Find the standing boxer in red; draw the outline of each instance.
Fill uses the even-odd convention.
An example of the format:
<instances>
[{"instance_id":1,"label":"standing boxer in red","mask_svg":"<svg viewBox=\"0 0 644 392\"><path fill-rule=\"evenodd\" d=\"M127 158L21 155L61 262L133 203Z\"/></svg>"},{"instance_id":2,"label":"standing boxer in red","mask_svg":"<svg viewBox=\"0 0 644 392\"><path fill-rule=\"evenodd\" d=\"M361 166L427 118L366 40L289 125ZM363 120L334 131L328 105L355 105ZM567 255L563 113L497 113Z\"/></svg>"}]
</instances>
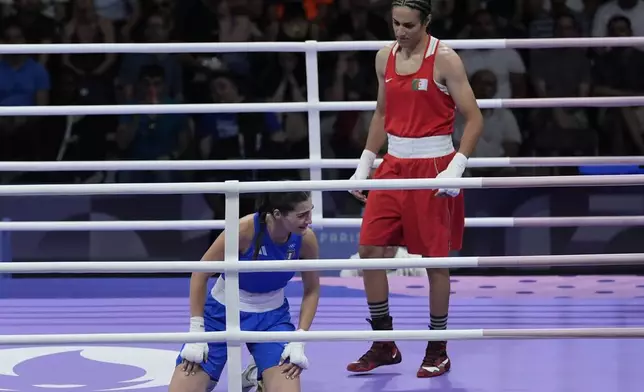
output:
<instances>
[{"instance_id":1,"label":"standing boxer in red","mask_svg":"<svg viewBox=\"0 0 644 392\"><path fill-rule=\"evenodd\" d=\"M388 140L388 150L383 162L373 177L377 179L408 178L458 178L462 176L482 130L483 119L472 91L463 65L458 55L450 48L428 33L431 14L431 0L393 0L392 16L396 42L380 50L376 55L375 66L379 82L377 105L370 127L368 138L357 169L352 179L366 180L377 153ZM451 250L460 250L464 228L464 197L458 188L432 190L376 190L369 192L368 199L359 191L352 191L355 197L366 202L360 235L360 258L383 258L388 246L407 246L409 253L430 257L446 257ZM384 270L364 270L363 277L371 318L369 322L374 330L393 330L393 324L388 305L388 279ZM446 330L450 293L450 279L448 269L428 270L430 286L430 329ZM403 357L394 342L374 342L369 351L346 368L352 372L366 372L380 366L400 363ZM434 377L446 373L451 367L445 342L429 342L417 377ZM466 124L458 152L454 148L451 137L456 109L466 118Z\"/></svg>"}]
</instances>

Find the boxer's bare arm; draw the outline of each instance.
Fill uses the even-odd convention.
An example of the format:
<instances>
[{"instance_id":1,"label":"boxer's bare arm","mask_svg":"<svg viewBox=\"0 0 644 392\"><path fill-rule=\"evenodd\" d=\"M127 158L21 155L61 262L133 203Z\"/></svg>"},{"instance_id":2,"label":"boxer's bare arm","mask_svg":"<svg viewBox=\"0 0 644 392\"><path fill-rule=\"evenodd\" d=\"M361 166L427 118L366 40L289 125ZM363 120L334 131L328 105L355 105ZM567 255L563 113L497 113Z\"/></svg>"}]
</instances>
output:
<instances>
[{"instance_id":1,"label":"boxer's bare arm","mask_svg":"<svg viewBox=\"0 0 644 392\"><path fill-rule=\"evenodd\" d=\"M375 69L378 80L378 92L376 108L370 124L368 136L365 148L377 155L387 140L387 135L384 129L385 103L385 82L384 75L388 57L391 51L391 45L378 50L375 61Z\"/></svg>"},{"instance_id":2,"label":"boxer's bare arm","mask_svg":"<svg viewBox=\"0 0 644 392\"><path fill-rule=\"evenodd\" d=\"M210 277L214 275L219 275L219 273L199 272L193 272L190 281L190 300L189 298L191 317L203 317L204 309L207 293L207 284ZM249 248L254 236L254 224L253 215L249 215L240 219L239 244L239 248L240 252L244 252ZM202 257L201 261L223 261L225 253L225 232L222 232L211 245Z\"/></svg>"},{"instance_id":3,"label":"boxer's bare arm","mask_svg":"<svg viewBox=\"0 0 644 392\"><path fill-rule=\"evenodd\" d=\"M435 65L439 73L440 77L443 81L456 105L458 111L464 116L465 120L464 132L459 145L459 152L469 158L474 151L479 138L483 129L483 118L469 82L467 74L461 59L456 52L445 44L441 43L438 49Z\"/></svg>"}]
</instances>

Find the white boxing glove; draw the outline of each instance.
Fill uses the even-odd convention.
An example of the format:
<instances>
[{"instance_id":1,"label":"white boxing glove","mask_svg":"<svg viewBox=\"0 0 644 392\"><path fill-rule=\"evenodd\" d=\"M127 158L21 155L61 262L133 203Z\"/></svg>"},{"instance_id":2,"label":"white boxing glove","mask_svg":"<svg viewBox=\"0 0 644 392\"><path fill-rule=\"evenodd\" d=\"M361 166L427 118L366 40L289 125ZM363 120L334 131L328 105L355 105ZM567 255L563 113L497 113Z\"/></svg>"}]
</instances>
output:
<instances>
[{"instance_id":1,"label":"white boxing glove","mask_svg":"<svg viewBox=\"0 0 644 392\"><path fill-rule=\"evenodd\" d=\"M286 345L281 355L283 364L288 358L288 362L297 366L303 369L307 369L309 365L309 361L304 352L305 343L301 342L291 342Z\"/></svg>"},{"instance_id":2,"label":"white boxing glove","mask_svg":"<svg viewBox=\"0 0 644 392\"><path fill-rule=\"evenodd\" d=\"M209 350L207 343L186 343L180 353L181 358L189 362L198 364L206 362L208 356ZM205 332L204 321L204 317L191 317L190 322L190 332Z\"/></svg>"},{"instance_id":3,"label":"white boxing glove","mask_svg":"<svg viewBox=\"0 0 644 392\"><path fill-rule=\"evenodd\" d=\"M464 155L458 152L453 158L446 169L439 173L435 178L461 178L467 166L468 158ZM438 196L445 196L456 197L460 193L460 189L456 188L440 188L436 194Z\"/></svg>"},{"instance_id":4,"label":"white boxing glove","mask_svg":"<svg viewBox=\"0 0 644 392\"><path fill-rule=\"evenodd\" d=\"M355 172L349 180L365 180L368 178L374 163L377 156L376 154L366 149L362 152L358 166ZM352 193L352 190L348 191Z\"/></svg>"}]
</instances>

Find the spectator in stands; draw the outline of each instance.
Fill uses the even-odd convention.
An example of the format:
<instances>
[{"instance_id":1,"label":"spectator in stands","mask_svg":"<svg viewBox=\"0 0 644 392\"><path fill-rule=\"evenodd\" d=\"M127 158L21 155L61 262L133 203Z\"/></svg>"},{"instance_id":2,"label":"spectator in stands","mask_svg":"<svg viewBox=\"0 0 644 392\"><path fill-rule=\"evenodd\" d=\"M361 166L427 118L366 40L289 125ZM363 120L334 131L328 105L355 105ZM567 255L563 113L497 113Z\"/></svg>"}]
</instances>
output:
<instances>
[{"instance_id":1,"label":"spectator in stands","mask_svg":"<svg viewBox=\"0 0 644 392\"><path fill-rule=\"evenodd\" d=\"M86 89L89 94L96 97L95 101L105 103L112 101L113 95L112 68L117 58L115 53L92 53L90 54L65 54L61 56L63 65L75 73L79 80L79 85ZM73 0L72 17L65 27L63 34L63 43L113 43L115 40L112 22L99 16L96 12L92 0Z\"/></svg>"},{"instance_id":2,"label":"spectator in stands","mask_svg":"<svg viewBox=\"0 0 644 392\"><path fill-rule=\"evenodd\" d=\"M258 28L249 17L246 9L244 3L233 5L224 0L220 2L218 10L219 38L219 42L247 42L258 41L262 39L262 34ZM248 75L251 70L251 63L252 55L248 53L239 53L223 53L218 55L225 65L226 69L233 71L241 75Z\"/></svg>"},{"instance_id":3,"label":"spectator in stands","mask_svg":"<svg viewBox=\"0 0 644 392\"><path fill-rule=\"evenodd\" d=\"M616 16L622 16L628 18L632 23L634 36L644 36L644 2L640 0L611 0L600 6L595 15L592 27L592 36L597 37L603 37L609 35L610 33L607 27L611 19Z\"/></svg>"},{"instance_id":4,"label":"spectator in stands","mask_svg":"<svg viewBox=\"0 0 644 392\"><path fill-rule=\"evenodd\" d=\"M15 7L16 14L15 18L21 26L25 35L26 43L31 44L47 44L56 41L56 25L54 21L41 13L42 5L41 0L17 0ZM47 66L50 54L39 54L37 58L42 65Z\"/></svg>"},{"instance_id":5,"label":"spectator in stands","mask_svg":"<svg viewBox=\"0 0 644 392\"><path fill-rule=\"evenodd\" d=\"M20 54L8 55L4 54L0 62L0 106L20 106L47 105L49 101L50 77L44 66L27 55ZM39 130L40 117L0 117L0 160L22 160L37 159L38 141L37 135ZM4 44L20 45L25 44L25 35L18 21L13 19L3 21L2 30L2 40Z\"/></svg>"},{"instance_id":6,"label":"spectator in stands","mask_svg":"<svg viewBox=\"0 0 644 392\"><path fill-rule=\"evenodd\" d=\"M583 0L583 4L578 14L578 18L582 36L591 36L593 23L597 11L602 4L602 0Z\"/></svg>"},{"instance_id":7,"label":"spectator in stands","mask_svg":"<svg viewBox=\"0 0 644 392\"><path fill-rule=\"evenodd\" d=\"M383 16L375 14L371 9L369 0L349 0L350 7L347 11L340 14L338 21L335 25L336 30L332 33L335 35L344 34L348 34L352 36L357 40L386 40L392 38L391 28L388 23L384 20Z\"/></svg>"},{"instance_id":8,"label":"spectator in stands","mask_svg":"<svg viewBox=\"0 0 644 392\"><path fill-rule=\"evenodd\" d=\"M191 136L191 130L188 116L183 114L164 114L160 115L121 115L116 137L119 149L125 159L146 160L156 160L160 159L169 160L182 158L188 147ZM169 96L167 80L163 68L157 65L149 65L142 68L139 79L139 88L135 97L133 104L173 104L177 102ZM149 172L138 171L136 172L124 172L119 175L120 182L170 182L179 180L176 172L170 171L166 172L158 171Z\"/></svg>"},{"instance_id":9,"label":"spectator in stands","mask_svg":"<svg viewBox=\"0 0 644 392\"><path fill-rule=\"evenodd\" d=\"M266 72L262 79L262 84L265 90L261 92L261 96L266 96L269 102L306 102L306 81L303 55L299 53L279 53L277 57L278 65L266 68ZM278 115L289 149L289 157L295 159L308 159L308 122L306 113L281 113Z\"/></svg>"},{"instance_id":10,"label":"spectator in stands","mask_svg":"<svg viewBox=\"0 0 644 392\"><path fill-rule=\"evenodd\" d=\"M317 40L319 36L317 25L310 23L307 18L305 11L301 3L295 2L293 3L287 3L283 5L284 10L277 35L276 40L279 41L294 41Z\"/></svg>"},{"instance_id":11,"label":"spectator in stands","mask_svg":"<svg viewBox=\"0 0 644 392\"><path fill-rule=\"evenodd\" d=\"M352 159L359 156L364 147L373 112L359 111L342 111L325 115L322 124L324 134L329 140L335 158L343 158ZM333 73L321 81L321 86L328 86L323 92L326 101L366 101L375 98L368 93L378 88L369 84L369 73L363 72L357 52L339 52L336 56L336 61ZM337 175L341 178L348 178L353 174L352 170L339 170ZM352 40L351 36L345 35L341 39Z\"/></svg>"},{"instance_id":12,"label":"spectator in stands","mask_svg":"<svg viewBox=\"0 0 644 392\"><path fill-rule=\"evenodd\" d=\"M525 11L526 5L528 5L528 1L524 0L466 0L467 6L468 14L473 14L476 10L483 9L487 10L505 25L512 23L520 23ZM447 0L456 3L458 0Z\"/></svg>"},{"instance_id":13,"label":"spectator in stands","mask_svg":"<svg viewBox=\"0 0 644 392\"><path fill-rule=\"evenodd\" d=\"M510 157L518 155L522 139L522 135L515 117L509 109L483 109L484 120L484 129L472 157ZM471 76L471 85L476 99L489 99L496 95L498 83L495 74L490 70L479 70ZM464 119L459 113L455 120L454 142L457 147L464 132ZM505 170L492 169L474 171L477 175L493 173L497 175L509 171Z\"/></svg>"},{"instance_id":14,"label":"spectator in stands","mask_svg":"<svg viewBox=\"0 0 644 392\"><path fill-rule=\"evenodd\" d=\"M525 13L528 20L528 36L532 38L550 38L555 36L556 20L562 16L568 16L574 19L576 23L581 22L581 14L571 7L570 0L533 0L528 2L528 6Z\"/></svg>"},{"instance_id":15,"label":"spectator in stands","mask_svg":"<svg viewBox=\"0 0 644 392\"><path fill-rule=\"evenodd\" d=\"M589 95L590 87L590 61L587 56L585 48L557 48L559 49L534 50L535 54L532 59L532 66L530 72L537 97L585 97ZM563 14L556 19L555 38L574 38L580 36L580 28L574 16ZM557 58L556 62L551 60Z\"/></svg>"},{"instance_id":16,"label":"spectator in stands","mask_svg":"<svg viewBox=\"0 0 644 392\"><path fill-rule=\"evenodd\" d=\"M142 20L145 16L149 17L153 15L158 15L162 16L164 29L166 33L166 41L162 42L168 42L172 40L171 37L175 37L175 31L177 15L178 12L176 0L151 0L151 3L142 3L149 7L147 11L142 14ZM144 29L148 26L145 23Z\"/></svg>"},{"instance_id":17,"label":"spectator in stands","mask_svg":"<svg viewBox=\"0 0 644 392\"><path fill-rule=\"evenodd\" d=\"M20 106L47 105L49 101L50 78L48 73L44 67L27 55L21 54L6 55L5 53L0 61L0 106ZM8 44L21 45L26 43L26 39L22 28L16 19L3 21L2 35L3 43Z\"/></svg>"},{"instance_id":18,"label":"spectator in stands","mask_svg":"<svg viewBox=\"0 0 644 392\"><path fill-rule=\"evenodd\" d=\"M598 55L593 68L594 94L600 96L632 96L644 94L644 77L641 72L644 68L644 53L631 47L612 47ZM644 154L644 138L642 134L644 127L644 109L640 108L625 107L623 108L608 108L602 111L601 121L603 132L602 136L606 145L610 146L607 152L613 155L637 155ZM609 20L607 28L608 35L612 37L633 36L632 22L625 16L615 16Z\"/></svg>"},{"instance_id":19,"label":"spectator in stands","mask_svg":"<svg viewBox=\"0 0 644 392\"><path fill-rule=\"evenodd\" d=\"M47 139L51 140L50 146L46 156L40 158L46 160L84 161L114 159L115 148L114 143L115 134L118 124L118 116L108 115L93 115L85 116L71 115L69 116L57 116L48 121L49 129ZM77 77L73 72L66 70L58 77L53 89L52 100L52 105L82 105L93 104L78 85ZM98 182L109 181L106 176L114 174L110 172L94 172L82 171L80 172L63 172L55 173L52 177L60 181L77 183L84 182Z\"/></svg>"},{"instance_id":20,"label":"spectator in stands","mask_svg":"<svg viewBox=\"0 0 644 392\"><path fill-rule=\"evenodd\" d=\"M211 113L196 116L196 132L198 140L201 159L213 159L220 160L237 159L282 158L286 156L285 137L283 133L277 116L272 113ZM231 74L220 73L214 75L210 82L211 102L233 104L248 102L240 82ZM236 178L250 180L254 178L253 172L221 171L213 174L219 181Z\"/></svg>"},{"instance_id":21,"label":"spectator in stands","mask_svg":"<svg viewBox=\"0 0 644 392\"><path fill-rule=\"evenodd\" d=\"M370 91L378 88L370 73L363 72L363 67L368 66L359 52L344 51L346 52L337 52L329 63L330 72L324 73L323 71L321 86L326 86L322 92L325 101L342 101L346 100L351 101L363 100L364 96ZM346 41L354 41L353 37L347 34L342 34L335 40Z\"/></svg>"},{"instance_id":22,"label":"spectator in stands","mask_svg":"<svg viewBox=\"0 0 644 392\"><path fill-rule=\"evenodd\" d=\"M536 95L541 98L556 97L586 97L590 94L591 67L585 48L560 48L533 51L531 76ZM535 147L539 152L549 155L576 154L595 155L597 150L597 139L595 131L591 129L590 122L585 108L556 107L551 109L537 109L532 111L531 127L534 135ZM570 38L579 37L580 29L576 19L571 15L563 14L556 19L555 37L560 38ZM551 60L557 58L556 62Z\"/></svg>"},{"instance_id":23,"label":"spectator in stands","mask_svg":"<svg viewBox=\"0 0 644 392\"><path fill-rule=\"evenodd\" d=\"M498 83L496 94L493 98L520 98L526 96L526 67L521 57L517 51L513 49L478 49L474 50L464 50L459 52L469 77L480 70L485 69L492 71L496 76ZM472 16L472 22L469 39L489 39L498 38L498 32L495 20L488 10L478 10Z\"/></svg>"},{"instance_id":24,"label":"spectator in stands","mask_svg":"<svg viewBox=\"0 0 644 392\"><path fill-rule=\"evenodd\" d=\"M115 36L119 41L124 42L130 41L132 32L141 17L141 9L140 0L92 0L96 12L99 18L111 22L115 31Z\"/></svg>"},{"instance_id":25,"label":"spectator in stands","mask_svg":"<svg viewBox=\"0 0 644 392\"><path fill-rule=\"evenodd\" d=\"M279 4L271 1L265 2L262 0L252 0L249 12L249 16L251 19L262 33L263 40L270 41L276 41L280 30L280 19ZM262 10L260 15L257 10Z\"/></svg>"},{"instance_id":26,"label":"spectator in stands","mask_svg":"<svg viewBox=\"0 0 644 392\"><path fill-rule=\"evenodd\" d=\"M283 159L288 157L285 139L276 115L269 113L211 113L196 116L196 131L201 159L222 160L235 160L268 158ZM248 102L245 93L246 89L233 74L216 73L210 81L211 102L218 103L238 104ZM216 182L231 180L249 181L258 179L265 180L276 180L288 177L291 171L283 170L261 170L257 171L223 170L208 172L201 172L202 180ZM205 196L216 219L224 218L224 200L223 195L213 195ZM240 202L241 215L254 211L255 195L242 195Z\"/></svg>"},{"instance_id":27,"label":"spectator in stands","mask_svg":"<svg viewBox=\"0 0 644 392\"><path fill-rule=\"evenodd\" d=\"M455 0L440 0L432 2L432 19L430 25L432 35L442 39L456 38L458 34L465 26L467 19L470 4L465 7L459 5L457 8Z\"/></svg>"},{"instance_id":28,"label":"spectator in stands","mask_svg":"<svg viewBox=\"0 0 644 392\"><path fill-rule=\"evenodd\" d=\"M526 2L527 7L524 8L524 19L527 25L527 35L531 38L550 38L554 36L554 22L552 12L560 7L561 0L552 0L555 9L548 10L546 9L544 0L531 0Z\"/></svg>"},{"instance_id":29,"label":"spectator in stands","mask_svg":"<svg viewBox=\"0 0 644 392\"><path fill-rule=\"evenodd\" d=\"M261 40L263 35L249 17L243 6L233 5L228 1L200 0L193 5L188 12L183 31L183 39L190 42L247 42ZM190 101L205 102L209 100L209 74L213 72L233 72L243 75L248 75L251 71L250 59L254 58L253 54L245 53L199 53L197 54L184 54L182 58L186 72L188 91L186 91Z\"/></svg>"},{"instance_id":30,"label":"spectator in stands","mask_svg":"<svg viewBox=\"0 0 644 392\"><path fill-rule=\"evenodd\" d=\"M183 77L181 65L179 58L175 54L161 53L157 54L151 53L128 53L123 55L119 75L120 81L123 85L126 100L132 100L135 86L142 68L149 65L157 65L163 68L168 89L167 94L176 101L183 101ZM150 43L159 43L168 42L169 34L169 30L166 24L166 20L161 14L152 14L146 18L145 28L144 32L145 42Z\"/></svg>"},{"instance_id":31,"label":"spectator in stands","mask_svg":"<svg viewBox=\"0 0 644 392\"><path fill-rule=\"evenodd\" d=\"M176 5L185 7L182 16L178 21L178 28L179 40L183 42L220 42L220 29L218 15L220 2L216 0L198 0ZM201 103L209 101L209 90L208 85L210 72L220 72L225 71L225 65L217 53L183 53L179 55L184 73L184 94L187 102L197 102Z\"/></svg>"}]
</instances>

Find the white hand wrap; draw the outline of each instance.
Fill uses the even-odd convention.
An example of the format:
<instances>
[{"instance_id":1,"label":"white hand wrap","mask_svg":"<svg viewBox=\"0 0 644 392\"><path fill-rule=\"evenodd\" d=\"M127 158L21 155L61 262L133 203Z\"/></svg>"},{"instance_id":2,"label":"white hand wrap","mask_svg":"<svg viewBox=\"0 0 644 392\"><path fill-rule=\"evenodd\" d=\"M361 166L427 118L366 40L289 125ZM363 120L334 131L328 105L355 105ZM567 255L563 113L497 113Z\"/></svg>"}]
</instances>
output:
<instances>
[{"instance_id":1,"label":"white hand wrap","mask_svg":"<svg viewBox=\"0 0 644 392\"><path fill-rule=\"evenodd\" d=\"M209 349L207 343L186 343L180 353L180 357L190 362L199 364L206 361L208 356ZM205 332L204 321L204 317L191 317L190 322L190 332Z\"/></svg>"},{"instance_id":2,"label":"white hand wrap","mask_svg":"<svg viewBox=\"0 0 644 392\"><path fill-rule=\"evenodd\" d=\"M435 178L461 178L467 166L468 158L464 155L458 152L453 158L446 169L438 174ZM451 197L455 197L460 193L460 189L452 188L442 188L438 190L437 195L447 195Z\"/></svg>"},{"instance_id":3,"label":"white hand wrap","mask_svg":"<svg viewBox=\"0 0 644 392\"><path fill-rule=\"evenodd\" d=\"M353 175L349 180L365 180L368 178L376 158L376 154L370 151L365 149L362 153L357 169Z\"/></svg>"},{"instance_id":4,"label":"white hand wrap","mask_svg":"<svg viewBox=\"0 0 644 392\"><path fill-rule=\"evenodd\" d=\"M286 345L281 355L282 360L285 361L288 359L288 362L297 366L303 369L307 369L309 365L309 361L304 352L305 343L301 342L291 342Z\"/></svg>"}]
</instances>

